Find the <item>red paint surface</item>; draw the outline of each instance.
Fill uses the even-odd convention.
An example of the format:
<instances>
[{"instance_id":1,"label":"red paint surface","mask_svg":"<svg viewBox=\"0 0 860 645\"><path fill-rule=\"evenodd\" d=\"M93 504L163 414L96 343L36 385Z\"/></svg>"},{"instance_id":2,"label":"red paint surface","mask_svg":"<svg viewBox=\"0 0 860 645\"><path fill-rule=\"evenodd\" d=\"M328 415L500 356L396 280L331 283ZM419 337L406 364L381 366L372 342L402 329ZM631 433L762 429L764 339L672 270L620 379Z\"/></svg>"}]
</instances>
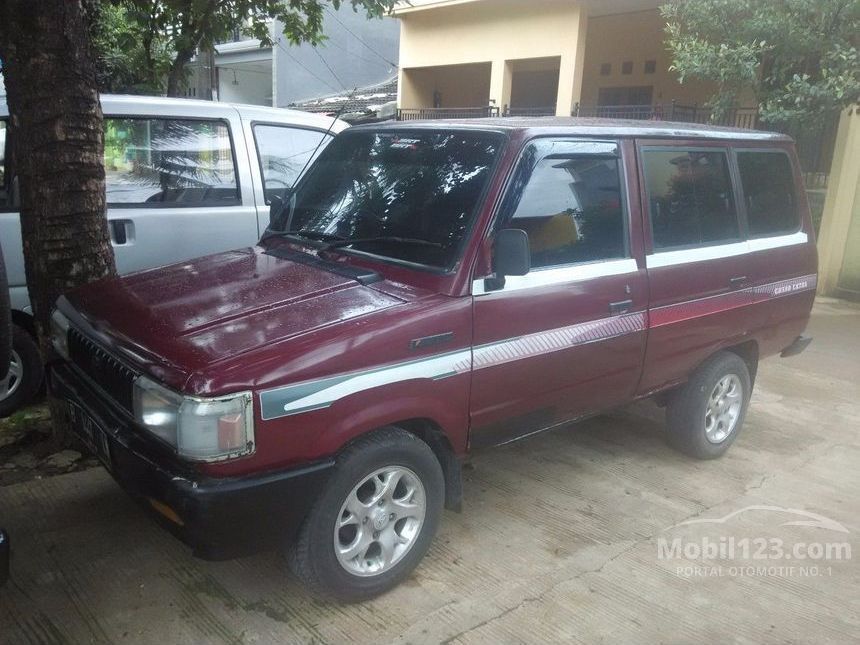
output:
<instances>
[{"instance_id":1,"label":"red paint surface","mask_svg":"<svg viewBox=\"0 0 860 645\"><path fill-rule=\"evenodd\" d=\"M200 467L213 474L231 475L276 469L331 455L352 438L377 427L410 419L428 419L444 430L457 454L466 451L471 433L538 412L544 426L598 411L684 380L712 352L741 343L756 343L761 357L782 350L804 329L809 316L814 290L740 303L744 295L732 295L729 278L747 275L743 289L816 273L816 253L805 193L797 191L809 244L676 267L645 270L645 255L651 247L649 228L645 223L634 137L620 138L628 186L630 253L638 266L637 273L573 282L556 286L470 297L471 281L490 275L490 234L493 212L523 143L546 129L513 129L461 260L452 273L436 274L343 254L336 261L377 270L385 280L367 286L323 270L266 255L263 248L243 249L90 285L71 294L68 301L94 329L98 340L174 389L206 397L245 390L259 391L332 375L371 368L607 318L609 303L630 299L646 325L640 330L492 366L435 381L408 380L343 398L327 408L263 422L260 417L259 400L255 395L256 451L248 457ZM449 343L412 350L410 340L451 332ZM748 142L749 147L780 146L792 151L788 142ZM719 307L692 304L719 297ZM699 140L673 143L704 145Z\"/></svg>"}]
</instances>

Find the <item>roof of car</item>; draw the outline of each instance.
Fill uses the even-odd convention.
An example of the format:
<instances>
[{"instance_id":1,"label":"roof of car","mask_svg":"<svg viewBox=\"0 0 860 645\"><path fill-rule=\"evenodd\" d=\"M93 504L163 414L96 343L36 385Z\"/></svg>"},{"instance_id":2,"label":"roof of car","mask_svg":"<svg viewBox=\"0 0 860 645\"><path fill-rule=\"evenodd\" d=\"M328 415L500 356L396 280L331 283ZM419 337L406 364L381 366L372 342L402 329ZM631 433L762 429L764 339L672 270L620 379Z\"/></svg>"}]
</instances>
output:
<instances>
[{"instance_id":1,"label":"roof of car","mask_svg":"<svg viewBox=\"0 0 860 645\"><path fill-rule=\"evenodd\" d=\"M478 118L398 121L355 126L353 130L374 129L474 129L478 130L527 131L532 135L549 134L630 137L751 140L770 141L791 141L791 137L778 133L730 127L679 122L567 117L502 117L498 118Z\"/></svg>"},{"instance_id":2,"label":"roof of car","mask_svg":"<svg viewBox=\"0 0 860 645\"><path fill-rule=\"evenodd\" d=\"M103 110L107 116L137 116L144 117L153 116L183 118L221 118L238 113L245 121L280 123L309 128L324 130L331 128L332 133L336 133L348 127L347 123L339 119L334 121L332 117L309 113L305 111L193 99L134 95L102 94L100 98ZM0 114L6 114L5 101L0 96Z\"/></svg>"}]
</instances>

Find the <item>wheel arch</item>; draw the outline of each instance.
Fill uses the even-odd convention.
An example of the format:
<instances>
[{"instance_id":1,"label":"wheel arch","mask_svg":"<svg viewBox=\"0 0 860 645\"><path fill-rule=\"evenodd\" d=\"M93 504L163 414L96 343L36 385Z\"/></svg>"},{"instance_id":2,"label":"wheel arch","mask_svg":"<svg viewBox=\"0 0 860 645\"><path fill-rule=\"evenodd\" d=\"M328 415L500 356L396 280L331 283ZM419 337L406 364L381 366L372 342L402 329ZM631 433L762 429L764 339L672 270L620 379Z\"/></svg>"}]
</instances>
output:
<instances>
[{"instance_id":1,"label":"wheel arch","mask_svg":"<svg viewBox=\"0 0 860 645\"><path fill-rule=\"evenodd\" d=\"M33 316L20 310L13 309L11 312L12 323L28 332L35 340L36 336L35 321Z\"/></svg>"},{"instance_id":2,"label":"wheel arch","mask_svg":"<svg viewBox=\"0 0 860 645\"><path fill-rule=\"evenodd\" d=\"M462 508L462 469L461 464L447 435L442 426L432 419L424 417L415 417L391 422L357 434L339 450L341 452L356 441L368 435L387 427L395 427L410 433L427 445L433 452L442 470L445 487L444 494L444 504L446 509L460 512Z\"/></svg>"},{"instance_id":3,"label":"wheel arch","mask_svg":"<svg viewBox=\"0 0 860 645\"><path fill-rule=\"evenodd\" d=\"M754 384L758 366L759 358L759 346L757 341L753 339L738 344L723 348L723 351L727 351L735 354L741 358L747 366L749 372L751 384Z\"/></svg>"}]
</instances>

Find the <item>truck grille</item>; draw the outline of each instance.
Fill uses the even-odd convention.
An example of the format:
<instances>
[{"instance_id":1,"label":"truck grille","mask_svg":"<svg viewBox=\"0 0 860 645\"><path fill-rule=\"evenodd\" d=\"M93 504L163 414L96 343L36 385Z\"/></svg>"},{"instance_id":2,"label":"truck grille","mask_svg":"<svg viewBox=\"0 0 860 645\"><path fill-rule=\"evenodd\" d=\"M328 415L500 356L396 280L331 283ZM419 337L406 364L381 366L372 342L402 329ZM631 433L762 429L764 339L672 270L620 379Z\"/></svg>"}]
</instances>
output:
<instances>
[{"instance_id":1,"label":"truck grille","mask_svg":"<svg viewBox=\"0 0 860 645\"><path fill-rule=\"evenodd\" d=\"M133 383L136 376L135 372L127 367L97 344L86 337L76 329L70 328L68 334L68 347L71 360L78 367L108 395L129 412L133 412Z\"/></svg>"}]
</instances>

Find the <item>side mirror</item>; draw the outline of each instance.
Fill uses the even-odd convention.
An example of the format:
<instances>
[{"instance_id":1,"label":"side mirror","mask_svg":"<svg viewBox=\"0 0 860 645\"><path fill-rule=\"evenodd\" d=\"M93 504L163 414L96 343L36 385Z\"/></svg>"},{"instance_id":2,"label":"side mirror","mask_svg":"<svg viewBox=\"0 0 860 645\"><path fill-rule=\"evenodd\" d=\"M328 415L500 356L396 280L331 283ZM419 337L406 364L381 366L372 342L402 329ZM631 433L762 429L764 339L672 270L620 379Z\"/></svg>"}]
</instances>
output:
<instances>
[{"instance_id":1,"label":"side mirror","mask_svg":"<svg viewBox=\"0 0 860 645\"><path fill-rule=\"evenodd\" d=\"M506 276L520 276L528 274L530 270L530 252L528 234L522 229L502 229L496 234L494 242L493 267L497 278L502 279Z\"/></svg>"}]
</instances>

